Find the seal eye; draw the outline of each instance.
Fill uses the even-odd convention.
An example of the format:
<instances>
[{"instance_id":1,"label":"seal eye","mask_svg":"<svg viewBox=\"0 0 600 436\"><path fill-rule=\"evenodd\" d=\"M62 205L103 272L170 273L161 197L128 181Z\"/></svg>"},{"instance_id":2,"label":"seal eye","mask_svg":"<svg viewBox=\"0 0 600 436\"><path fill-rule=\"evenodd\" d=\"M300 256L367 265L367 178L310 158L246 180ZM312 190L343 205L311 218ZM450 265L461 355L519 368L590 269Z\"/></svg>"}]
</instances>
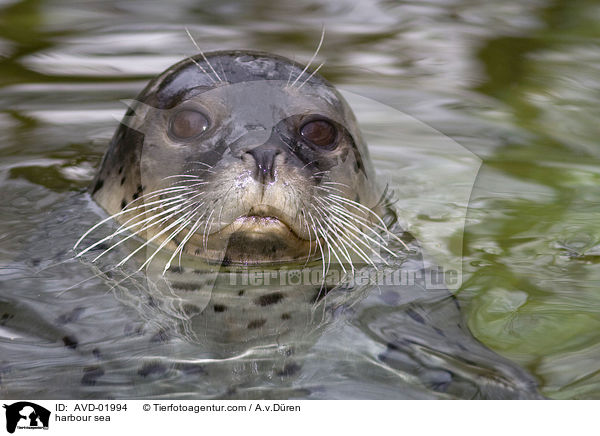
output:
<instances>
[{"instance_id":1,"label":"seal eye","mask_svg":"<svg viewBox=\"0 0 600 436\"><path fill-rule=\"evenodd\" d=\"M208 119L200 112L193 110L183 110L176 113L172 118L170 124L170 134L177 139L189 139L196 136L208 129Z\"/></svg>"},{"instance_id":2,"label":"seal eye","mask_svg":"<svg viewBox=\"0 0 600 436\"><path fill-rule=\"evenodd\" d=\"M337 131L334 125L325 120L315 120L313 121L309 121L300 128L300 133L302 136L313 144L319 147L332 148L336 141L337 137Z\"/></svg>"}]
</instances>

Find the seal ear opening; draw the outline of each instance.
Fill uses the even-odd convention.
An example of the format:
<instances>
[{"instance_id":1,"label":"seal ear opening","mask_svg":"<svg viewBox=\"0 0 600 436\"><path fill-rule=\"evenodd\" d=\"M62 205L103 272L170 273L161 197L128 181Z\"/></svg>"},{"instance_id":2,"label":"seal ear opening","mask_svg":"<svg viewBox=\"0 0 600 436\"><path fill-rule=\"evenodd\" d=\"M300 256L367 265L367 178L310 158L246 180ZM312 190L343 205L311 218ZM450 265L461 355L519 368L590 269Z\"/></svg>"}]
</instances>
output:
<instances>
[{"instance_id":1,"label":"seal ear opening","mask_svg":"<svg viewBox=\"0 0 600 436\"><path fill-rule=\"evenodd\" d=\"M152 110L156 110L156 109L139 101L131 99L124 99L119 100L129 108L124 116L121 118L114 116L114 118L122 124L130 128L135 130L140 131L142 125L147 114Z\"/></svg>"}]
</instances>

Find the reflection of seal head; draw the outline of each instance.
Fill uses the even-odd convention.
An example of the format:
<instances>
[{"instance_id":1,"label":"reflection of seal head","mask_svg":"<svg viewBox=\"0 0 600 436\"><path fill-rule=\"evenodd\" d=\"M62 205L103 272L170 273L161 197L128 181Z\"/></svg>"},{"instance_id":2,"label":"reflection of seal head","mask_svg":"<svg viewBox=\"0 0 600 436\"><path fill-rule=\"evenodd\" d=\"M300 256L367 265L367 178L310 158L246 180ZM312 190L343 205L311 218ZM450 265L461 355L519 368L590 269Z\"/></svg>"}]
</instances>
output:
<instances>
[{"instance_id":1,"label":"reflection of seal head","mask_svg":"<svg viewBox=\"0 0 600 436\"><path fill-rule=\"evenodd\" d=\"M307 73L303 67L284 58L260 52L223 51L187 59L173 66L150 82L131 107L115 135L92 187L93 198L132 232L151 241L151 245L218 263L253 264L301 261L314 257L343 262L372 258L374 237L366 232L379 220L377 207L380 196L376 191L372 166L352 112L339 93L320 76Z\"/></svg>"}]
</instances>

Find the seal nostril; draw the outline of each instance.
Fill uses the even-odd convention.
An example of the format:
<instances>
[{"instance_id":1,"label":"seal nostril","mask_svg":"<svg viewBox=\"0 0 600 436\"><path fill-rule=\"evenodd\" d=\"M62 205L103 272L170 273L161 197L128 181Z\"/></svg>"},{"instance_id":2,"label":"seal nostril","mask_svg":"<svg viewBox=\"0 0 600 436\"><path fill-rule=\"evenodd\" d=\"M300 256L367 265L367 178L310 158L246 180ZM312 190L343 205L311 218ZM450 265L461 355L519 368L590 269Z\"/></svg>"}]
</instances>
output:
<instances>
[{"instance_id":1,"label":"seal nostril","mask_svg":"<svg viewBox=\"0 0 600 436\"><path fill-rule=\"evenodd\" d=\"M275 147L264 146L260 146L246 152L254 158L257 170L256 177L258 181L263 183L275 180L275 160L277 155L281 154L281 150Z\"/></svg>"}]
</instances>

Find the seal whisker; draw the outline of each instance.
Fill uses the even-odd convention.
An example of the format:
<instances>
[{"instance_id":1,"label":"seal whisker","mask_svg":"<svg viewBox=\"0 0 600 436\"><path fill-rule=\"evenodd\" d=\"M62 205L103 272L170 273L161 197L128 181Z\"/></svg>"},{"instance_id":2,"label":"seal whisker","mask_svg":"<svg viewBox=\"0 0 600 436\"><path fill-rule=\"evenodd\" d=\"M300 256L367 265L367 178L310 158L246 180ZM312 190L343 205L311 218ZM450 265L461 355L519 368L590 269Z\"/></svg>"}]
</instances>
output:
<instances>
[{"instance_id":1,"label":"seal whisker","mask_svg":"<svg viewBox=\"0 0 600 436\"><path fill-rule=\"evenodd\" d=\"M338 211L341 215L353 221L364 226L375 236L380 239L381 239L382 243L377 242L373 241L375 243L380 244L382 248L388 245L389 239L387 240L378 232L375 230L377 229L381 230L385 235L389 237L389 235L395 236L393 233L386 229L376 225L370 221L351 213L346 210L342 208L342 212ZM336 210L340 206L330 205L332 211ZM389 252L395 256L393 257L398 257L397 253L393 253ZM406 249L406 246L403 242L403 245Z\"/></svg>"},{"instance_id":2,"label":"seal whisker","mask_svg":"<svg viewBox=\"0 0 600 436\"><path fill-rule=\"evenodd\" d=\"M209 169L210 169L214 168L214 165L211 165L201 161L189 161L189 163L195 163L200 164L205 166Z\"/></svg>"},{"instance_id":3,"label":"seal whisker","mask_svg":"<svg viewBox=\"0 0 600 436\"><path fill-rule=\"evenodd\" d=\"M312 231L311 233L310 228L308 222L308 221L305 216L305 209L304 204L302 207L299 215L300 227L305 227L309 238L309 249L307 257L304 266L305 268L313 254ZM316 252L316 243L314 249Z\"/></svg>"},{"instance_id":4,"label":"seal whisker","mask_svg":"<svg viewBox=\"0 0 600 436\"><path fill-rule=\"evenodd\" d=\"M351 186L345 183L329 181L324 181L323 184L326 185L339 185L345 187L349 189L351 189Z\"/></svg>"},{"instance_id":5,"label":"seal whisker","mask_svg":"<svg viewBox=\"0 0 600 436\"><path fill-rule=\"evenodd\" d=\"M178 261L178 265L181 266L181 261L183 252L186 244L200 226L201 221L204 215L204 213L197 218L195 223L190 227L190 229L187 234L184 238L182 242L174 253L175 254L179 251ZM170 266L170 261L169 264Z\"/></svg>"},{"instance_id":6,"label":"seal whisker","mask_svg":"<svg viewBox=\"0 0 600 436\"><path fill-rule=\"evenodd\" d=\"M156 214L135 223L131 225L127 226L128 223L137 218L144 215L149 212L162 207L162 205L154 208L150 211L145 211L141 213L134 216L124 223L115 231L109 235L89 246L77 254L76 257L80 257L97 246L111 239L120 234L133 229L133 228L142 224L145 222L154 220L162 215L169 213L173 210L176 210L179 206L173 208L163 212L159 214ZM177 202L183 202L186 200L182 199Z\"/></svg>"},{"instance_id":7,"label":"seal whisker","mask_svg":"<svg viewBox=\"0 0 600 436\"><path fill-rule=\"evenodd\" d=\"M159 204L159 205L149 210L145 210L139 214L131 218L121 225L121 227L117 230L119 230L126 225L132 220L147 213L149 213L155 210L162 209L181 202L188 203L197 198L202 196L204 194L191 189L186 192L181 193L173 197L166 197L158 201L157 201L143 205L144 206L149 206L153 204ZM165 214L164 212L159 215Z\"/></svg>"},{"instance_id":8,"label":"seal whisker","mask_svg":"<svg viewBox=\"0 0 600 436\"><path fill-rule=\"evenodd\" d=\"M370 214L378 220L381 224L381 226L374 224L382 230L386 232L386 234L392 237L402 244L406 250L409 247L397 236L394 233L390 232L382 218L371 209L366 206L359 203L337 195L331 194L330 196L342 202L352 206L358 209L361 209Z\"/></svg>"},{"instance_id":9,"label":"seal whisker","mask_svg":"<svg viewBox=\"0 0 600 436\"><path fill-rule=\"evenodd\" d=\"M223 65L221 61L218 62L218 63L222 73L225 80L225 82L229 82L229 81L225 72Z\"/></svg>"},{"instance_id":10,"label":"seal whisker","mask_svg":"<svg viewBox=\"0 0 600 436\"><path fill-rule=\"evenodd\" d=\"M285 87L286 88L288 88L291 80L294 69L292 68L290 68L290 69L287 81ZM293 56L292 61L293 59L293 63L295 63L295 56Z\"/></svg>"},{"instance_id":11,"label":"seal whisker","mask_svg":"<svg viewBox=\"0 0 600 436\"><path fill-rule=\"evenodd\" d=\"M164 190L154 191L131 201L125 205L122 210L126 212L132 211L141 208L164 201L164 198L160 198L156 200L149 202L144 201L139 206L129 207L137 203L138 203L140 199L145 200L149 200L153 198L168 195L176 194L179 192L186 193L184 192L190 190L188 186L183 187L178 185L177 187L165 188Z\"/></svg>"},{"instance_id":12,"label":"seal whisker","mask_svg":"<svg viewBox=\"0 0 600 436\"><path fill-rule=\"evenodd\" d=\"M193 211L189 211L169 225L164 229L149 239L143 244L118 263L117 266L121 266L124 264L139 251L150 244L150 243L164 234L170 230L174 227L178 225L194 212ZM153 257L163 246L171 240L169 239L164 241L157 250L138 270L138 271L142 269ZM177 234L171 234L172 238Z\"/></svg>"},{"instance_id":13,"label":"seal whisker","mask_svg":"<svg viewBox=\"0 0 600 436\"><path fill-rule=\"evenodd\" d=\"M315 52L305 67L295 80L291 83L290 87L294 87L296 83L308 69L318 54L324 40L325 32L324 26L322 29L320 40Z\"/></svg>"},{"instance_id":14,"label":"seal whisker","mask_svg":"<svg viewBox=\"0 0 600 436\"><path fill-rule=\"evenodd\" d=\"M380 197L376 204L372 207L375 208L379 206L385 206L389 207L399 200L399 199L394 200L393 198L395 193L393 189L390 189L389 183L386 183L386 184Z\"/></svg>"},{"instance_id":15,"label":"seal whisker","mask_svg":"<svg viewBox=\"0 0 600 436\"><path fill-rule=\"evenodd\" d=\"M303 170L310 165L316 163L318 163L318 160L315 159L315 160L310 161L301 168L301 170Z\"/></svg>"},{"instance_id":16,"label":"seal whisker","mask_svg":"<svg viewBox=\"0 0 600 436\"><path fill-rule=\"evenodd\" d=\"M179 258L178 261L181 266L181 259L183 251L184 246L195 233L197 229L201 226L202 222L202 218L206 215L206 210L197 218L195 223L191 226L186 236L173 254L169 260L168 264L165 268L165 272L169 265L170 266L171 262L179 250ZM163 273L164 275L164 270Z\"/></svg>"},{"instance_id":17,"label":"seal whisker","mask_svg":"<svg viewBox=\"0 0 600 436\"><path fill-rule=\"evenodd\" d=\"M386 251L394 257L398 257L398 254L393 252L387 248L388 241L385 240L380 234L375 231L369 226L366 224L370 224L356 218L350 213L346 209L341 210L337 210L337 206L329 204L328 209L331 213L336 215L350 225L350 219L358 223L363 225L373 232L377 236L383 241L381 242L377 241L367 235L367 234L360 230L364 237L373 243Z\"/></svg>"},{"instance_id":18,"label":"seal whisker","mask_svg":"<svg viewBox=\"0 0 600 436\"><path fill-rule=\"evenodd\" d=\"M350 234L346 231L342 231L343 229L337 223L331 222L329 223L337 227L338 227L340 233L339 236L340 241L349 249L353 252L357 254L367 265L372 265L376 271L378 268L374 262L352 239Z\"/></svg>"},{"instance_id":19,"label":"seal whisker","mask_svg":"<svg viewBox=\"0 0 600 436\"><path fill-rule=\"evenodd\" d=\"M164 194L179 191L183 191L187 190L190 186L184 185L177 186L179 185L174 184L174 185L147 193L139 196L128 203L125 207L131 210L130 205L157 197L158 197Z\"/></svg>"},{"instance_id":20,"label":"seal whisker","mask_svg":"<svg viewBox=\"0 0 600 436\"><path fill-rule=\"evenodd\" d=\"M341 267L344 272L344 274L348 274L347 273L346 269L343 263L338 256L337 252L335 251L334 247L331 246L328 235L323 226L319 223L317 231L321 234L325 241L326 245L325 245L328 251L329 261L328 259L328 264L329 264L331 257L331 253L335 257L338 263Z\"/></svg>"},{"instance_id":21,"label":"seal whisker","mask_svg":"<svg viewBox=\"0 0 600 436\"><path fill-rule=\"evenodd\" d=\"M225 203L225 201L221 201L221 207L219 211L218 220L219 223L223 222L222 221L222 213ZM233 188L233 186L232 186L223 194L222 199L226 199L229 194ZM209 230L209 234L210 236L210 232Z\"/></svg>"},{"instance_id":22,"label":"seal whisker","mask_svg":"<svg viewBox=\"0 0 600 436\"><path fill-rule=\"evenodd\" d=\"M92 260L92 263L96 262L100 258L133 237L138 236L142 232L147 230L157 225L167 221L175 215L177 211L172 212L167 216L157 220L158 216L156 215L149 218L149 223L142 228L137 229L137 230L124 238L119 240L105 250ZM115 237L112 234L109 238ZM130 227L136 227L134 225Z\"/></svg>"},{"instance_id":23,"label":"seal whisker","mask_svg":"<svg viewBox=\"0 0 600 436\"><path fill-rule=\"evenodd\" d=\"M210 221L215 209L213 208L210 213L206 221L205 227L203 233L203 242L204 250L207 251L208 249L208 241L207 230L209 222Z\"/></svg>"},{"instance_id":24,"label":"seal whisker","mask_svg":"<svg viewBox=\"0 0 600 436\"><path fill-rule=\"evenodd\" d=\"M151 221L162 215L162 214L153 215L150 220L150 224L147 225L121 240L114 244L99 255L91 262L97 261L101 257L126 241L134 237L140 233L151 228L160 223L167 221L177 214L180 213L193 206L194 204L188 205L182 208L183 205L178 205L168 210L172 213L154 222ZM126 260L127 260L135 253L140 250L138 249L131 254ZM154 240L156 237L155 235L150 241ZM117 265L117 266L121 266L124 262ZM147 241L140 249L148 243ZM161 234L165 232L160 232L157 236Z\"/></svg>"},{"instance_id":25,"label":"seal whisker","mask_svg":"<svg viewBox=\"0 0 600 436\"><path fill-rule=\"evenodd\" d=\"M221 78L212 66L200 48L191 34L187 27L185 27L185 30L190 39L194 45L198 50L203 58L219 81L223 83L223 81ZM202 69L205 73L206 75L206 70Z\"/></svg>"},{"instance_id":26,"label":"seal whisker","mask_svg":"<svg viewBox=\"0 0 600 436\"><path fill-rule=\"evenodd\" d=\"M171 255L164 268L162 274L164 275L170 266L172 260L177 254L182 247L183 241L178 243L175 239L176 248ZM186 228L194 219L194 214L191 214L185 219L181 225L180 229L173 234L169 236L174 236L178 234ZM186 238L189 234L189 229L186 236ZM174 239L173 237L169 239Z\"/></svg>"},{"instance_id":27,"label":"seal whisker","mask_svg":"<svg viewBox=\"0 0 600 436\"><path fill-rule=\"evenodd\" d=\"M331 251L335 257L345 273L347 272L343 263L338 256L335 248L341 249L340 248L332 236L329 231L330 227L328 226L326 231L323 224L327 225L324 214L319 210L319 207L313 207L313 209L320 218L317 222L318 226L318 231L324 239L327 249ZM334 248L332 244L336 246Z\"/></svg>"},{"instance_id":28,"label":"seal whisker","mask_svg":"<svg viewBox=\"0 0 600 436\"><path fill-rule=\"evenodd\" d=\"M202 223L202 219L206 214L206 210L198 214L199 207L194 209L194 213L199 215L195 217L190 217L188 224L195 220L194 224L190 226L190 229L184 238L181 243L177 248L173 256L169 261L170 263L179 250L183 250L184 247L187 242L195 233L198 227ZM198 206L204 206L206 202L198 203Z\"/></svg>"},{"instance_id":29,"label":"seal whisker","mask_svg":"<svg viewBox=\"0 0 600 436\"><path fill-rule=\"evenodd\" d=\"M57 295L59 297L63 295L66 292L72 289L76 288L89 281L99 277L106 277L106 274L113 271L117 270L117 266L113 266L113 267L106 270L107 271L103 271L99 268L96 268L97 272L89 277L61 290Z\"/></svg>"},{"instance_id":30,"label":"seal whisker","mask_svg":"<svg viewBox=\"0 0 600 436\"><path fill-rule=\"evenodd\" d=\"M136 215L129 219L124 223L114 232L106 238L111 238L127 231L131 230L136 227L164 215L176 213L185 203L187 199L181 199L176 202L171 202L167 204L158 206L149 210L140 213ZM162 212L151 215L128 226L127 224L132 221L148 214L155 210L170 206L174 206L162 211Z\"/></svg>"},{"instance_id":31,"label":"seal whisker","mask_svg":"<svg viewBox=\"0 0 600 436\"><path fill-rule=\"evenodd\" d=\"M196 171L201 171L212 174L216 174L216 172L212 170L215 167L200 161L191 161L187 164L200 164L205 165L206 168L201 169L195 168L190 169L189 172Z\"/></svg>"},{"instance_id":32,"label":"seal whisker","mask_svg":"<svg viewBox=\"0 0 600 436\"><path fill-rule=\"evenodd\" d=\"M203 186L209 183L202 178L191 178L174 183L168 188L163 188L167 190L162 192L167 193L175 191L183 191L187 190L192 191L191 187L192 188L199 186Z\"/></svg>"},{"instance_id":33,"label":"seal whisker","mask_svg":"<svg viewBox=\"0 0 600 436\"><path fill-rule=\"evenodd\" d=\"M161 195L165 195L182 191L185 192L197 192L197 190L191 189L198 186L202 186L208 184L208 182L204 181L199 182L193 179L189 179L191 180L186 180L178 182L178 184L174 184L170 187L163 190L155 191L155 193L150 198ZM183 183L189 183L184 185ZM164 191L160 193L159 191Z\"/></svg>"},{"instance_id":34,"label":"seal whisker","mask_svg":"<svg viewBox=\"0 0 600 436\"><path fill-rule=\"evenodd\" d=\"M358 236L357 240L368 248L384 262L387 263L379 254L374 251L370 244L367 244L360 236L368 236L357 227L350 223L334 215L329 214L328 219L330 223L338 228L339 234L345 237L345 238L354 248L351 247L363 260L377 269L377 268L373 261L369 259L362 249L349 237L348 232L350 230L354 230L353 235ZM316 198L316 201L320 203L320 199Z\"/></svg>"},{"instance_id":35,"label":"seal whisker","mask_svg":"<svg viewBox=\"0 0 600 436\"><path fill-rule=\"evenodd\" d=\"M155 204L159 204L169 199L178 197L181 195L186 195L187 192L194 192L188 187L173 187L161 192L155 191L146 195L136 198L125 205L121 210L126 213L139 209L146 208ZM136 203L140 203L140 199L142 204L135 205ZM147 200L153 200L151 201L145 201Z\"/></svg>"},{"instance_id":36,"label":"seal whisker","mask_svg":"<svg viewBox=\"0 0 600 436\"><path fill-rule=\"evenodd\" d=\"M328 193L337 192L342 194L345 192L341 190L336 188L331 187L315 186L313 187L316 189L322 190Z\"/></svg>"},{"instance_id":37,"label":"seal whisker","mask_svg":"<svg viewBox=\"0 0 600 436\"><path fill-rule=\"evenodd\" d=\"M141 205L133 208L128 209L124 209L119 212L112 215L102 220L93 226L80 237L73 247L73 251L80 245L84 238L103 224L117 217L125 214L130 213L137 209L140 209L146 207L146 205ZM74 256L77 258L86 252L93 247L93 246ZM165 200L161 200L152 203L152 204L161 203ZM97 245L98 243L93 245Z\"/></svg>"},{"instance_id":38,"label":"seal whisker","mask_svg":"<svg viewBox=\"0 0 600 436\"><path fill-rule=\"evenodd\" d=\"M162 274L164 275L169 268L173 259L179 252L179 265L181 265L181 255L183 251L183 248L187 242L191 237L195 231L198 224L204 215L205 214L201 214L196 220L194 224L190 228L188 232L181 242L174 251L164 267ZM190 217L184 224L187 226L194 218Z\"/></svg>"},{"instance_id":39,"label":"seal whisker","mask_svg":"<svg viewBox=\"0 0 600 436\"><path fill-rule=\"evenodd\" d=\"M217 84L220 82L215 81L213 77L209 75L206 71L194 58L190 56L190 57L187 58L194 64L203 72L207 75L206 76L215 84Z\"/></svg>"},{"instance_id":40,"label":"seal whisker","mask_svg":"<svg viewBox=\"0 0 600 436\"><path fill-rule=\"evenodd\" d=\"M172 175L162 178L162 180L165 180L173 178L182 178L198 180L199 178L200 180L203 179L199 176L190 174L175 174L177 175ZM185 179L184 181L181 182L185 182Z\"/></svg>"},{"instance_id":41,"label":"seal whisker","mask_svg":"<svg viewBox=\"0 0 600 436\"><path fill-rule=\"evenodd\" d=\"M327 201L329 209L332 213L336 213L340 216L351 219L357 223L361 225L370 229L374 235L380 239L383 243L387 244L388 242L380 233L371 228L372 225L378 228L375 224L367 218L359 215L348 210L343 204L337 203L328 198L323 198L323 200ZM387 228L379 228L382 232L388 232Z\"/></svg>"},{"instance_id":42,"label":"seal whisker","mask_svg":"<svg viewBox=\"0 0 600 436\"><path fill-rule=\"evenodd\" d=\"M86 236L87 236L93 231L102 225L124 214L128 213L133 210L140 208L145 207L145 205L136 206L135 208L128 208L129 205L134 203L142 197L137 197L139 198L131 202L126 206L127 210L124 209L102 220L94 225L83 234L76 242L73 247L73 249L76 249Z\"/></svg>"},{"instance_id":43,"label":"seal whisker","mask_svg":"<svg viewBox=\"0 0 600 436\"><path fill-rule=\"evenodd\" d=\"M346 249L345 245L340 239L339 229L331 225L331 223L327 221L325 215L317 208L314 209L321 218L321 222L327 227L326 233L332 236L329 238L328 243L332 243L340 250L340 254L347 260L350 265L352 273L354 273L354 266L350 255ZM345 273L346 271L344 265L336 255L336 257L340 263Z\"/></svg>"},{"instance_id":44,"label":"seal whisker","mask_svg":"<svg viewBox=\"0 0 600 436\"><path fill-rule=\"evenodd\" d=\"M297 87L298 91L300 89L318 72L325 63L326 62L322 62L307 78L304 82Z\"/></svg>"},{"instance_id":45,"label":"seal whisker","mask_svg":"<svg viewBox=\"0 0 600 436\"><path fill-rule=\"evenodd\" d=\"M185 228L186 220L196 211L190 211L180 218L173 223L162 232L158 234L151 239L145 244L137 249L136 252L145 246L150 242L163 233L173 227L183 222L178 228L178 229L169 235L160 245L146 261L139 267L137 271L141 271L145 266L149 264L156 255L178 234ZM135 252L134 252L125 259L121 261L120 265L124 264Z\"/></svg>"},{"instance_id":46,"label":"seal whisker","mask_svg":"<svg viewBox=\"0 0 600 436\"><path fill-rule=\"evenodd\" d=\"M110 216L102 220L94 225L81 236L76 242L73 247L73 250L75 250L85 238L87 236L93 231L99 227L103 224L112 220L115 218L128 212L128 211L123 210ZM80 254L79 254L75 257L79 257Z\"/></svg>"},{"instance_id":47,"label":"seal whisker","mask_svg":"<svg viewBox=\"0 0 600 436\"><path fill-rule=\"evenodd\" d=\"M189 179L191 180L185 180L178 183L188 183L190 184L182 185L177 185L171 186L174 188L183 188L179 190L195 191L192 188L209 184L210 183L206 181L202 181L198 182L197 180ZM178 189L173 189L173 191L176 191L180 189ZM201 180L203 179L198 179Z\"/></svg>"},{"instance_id":48,"label":"seal whisker","mask_svg":"<svg viewBox=\"0 0 600 436\"><path fill-rule=\"evenodd\" d=\"M344 221L330 216L330 220L337 225L343 226L344 234L348 241L354 248L352 248L354 251L358 250L360 251L356 253L364 260L371 265L376 269L378 269L376 265L372 259L368 258L367 254L357 245L357 242L365 246L372 253L376 256L383 262L387 265L388 263L373 247L361 238L362 237L367 236L355 227L354 228ZM352 236L356 237L356 243L352 237Z\"/></svg>"},{"instance_id":49,"label":"seal whisker","mask_svg":"<svg viewBox=\"0 0 600 436\"><path fill-rule=\"evenodd\" d=\"M317 245L321 253L323 277L325 277L329 269L329 261L328 259L327 266L326 268L325 258L325 254L321 243L319 238L317 234L317 226L314 218L311 213L307 210L308 217L309 217L311 221L313 226L312 231L313 229L315 233L315 237Z\"/></svg>"},{"instance_id":50,"label":"seal whisker","mask_svg":"<svg viewBox=\"0 0 600 436\"><path fill-rule=\"evenodd\" d=\"M344 220L340 219L336 217L330 216L330 220L334 222L338 223L344 226L344 230L351 233L356 237L356 241L360 243L370 250L370 252L376 256L383 262L387 265L388 263L372 246L372 245L366 242L363 238L370 239L365 233L361 231L350 223ZM375 265L372 260L363 259L371 264L377 269ZM349 239L352 245L360 249L352 239ZM375 245L379 245L376 242ZM365 255L367 254L361 251ZM350 237L350 235L347 236Z\"/></svg>"}]
</instances>

